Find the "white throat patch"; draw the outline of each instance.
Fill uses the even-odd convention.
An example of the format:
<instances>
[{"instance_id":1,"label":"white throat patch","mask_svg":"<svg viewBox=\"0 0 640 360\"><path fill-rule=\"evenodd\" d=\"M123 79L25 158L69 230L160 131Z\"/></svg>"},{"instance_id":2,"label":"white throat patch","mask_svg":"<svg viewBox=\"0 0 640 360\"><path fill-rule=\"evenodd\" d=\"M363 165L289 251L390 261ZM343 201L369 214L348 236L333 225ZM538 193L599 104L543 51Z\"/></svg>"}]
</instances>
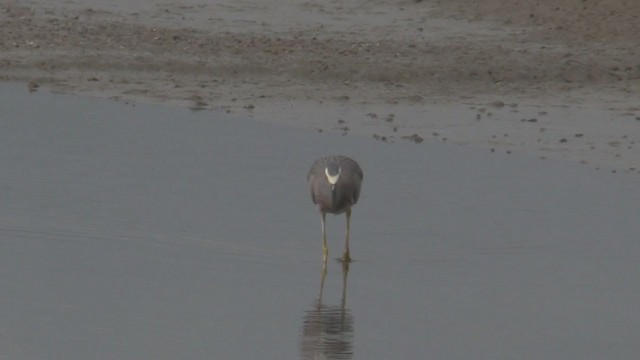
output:
<instances>
[{"instance_id":1,"label":"white throat patch","mask_svg":"<svg viewBox=\"0 0 640 360\"><path fill-rule=\"evenodd\" d=\"M338 168L338 174L334 176L330 175L327 168L325 168L325 174L327 178L327 179L331 185L335 185L337 182L341 172L340 168Z\"/></svg>"}]
</instances>

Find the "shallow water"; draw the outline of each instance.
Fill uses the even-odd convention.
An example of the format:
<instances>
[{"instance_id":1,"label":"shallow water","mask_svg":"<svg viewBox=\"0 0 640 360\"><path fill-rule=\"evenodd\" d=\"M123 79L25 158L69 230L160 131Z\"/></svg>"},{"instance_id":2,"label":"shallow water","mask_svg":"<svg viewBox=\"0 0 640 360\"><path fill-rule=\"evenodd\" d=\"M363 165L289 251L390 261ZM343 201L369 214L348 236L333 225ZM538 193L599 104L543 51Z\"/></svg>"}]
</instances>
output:
<instances>
[{"instance_id":1,"label":"shallow water","mask_svg":"<svg viewBox=\"0 0 640 360\"><path fill-rule=\"evenodd\" d=\"M475 151L470 147L435 144L388 144L357 136L340 136L228 117L222 114L50 94L44 91L29 94L23 85L0 85L0 273L0 350L3 358L36 359L288 359L295 358L380 359L396 358L553 359L633 358L640 350L638 341L640 288L637 260L640 254L638 214L640 196L635 175L603 173L568 163ZM356 261L346 270L336 261L329 261L326 277L322 279L320 218L310 201L305 175L313 159L327 153L347 154L359 160L365 174L362 197L353 213L351 251ZM342 248L344 217L328 217L330 257L337 258Z\"/></svg>"}]
</instances>

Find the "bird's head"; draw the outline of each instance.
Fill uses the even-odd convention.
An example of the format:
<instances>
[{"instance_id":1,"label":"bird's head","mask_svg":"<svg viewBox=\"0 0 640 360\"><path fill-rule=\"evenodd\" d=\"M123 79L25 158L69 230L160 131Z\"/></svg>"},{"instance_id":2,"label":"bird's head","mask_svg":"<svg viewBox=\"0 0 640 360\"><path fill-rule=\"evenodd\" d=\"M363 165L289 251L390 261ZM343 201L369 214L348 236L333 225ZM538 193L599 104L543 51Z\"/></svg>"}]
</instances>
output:
<instances>
[{"instance_id":1,"label":"bird's head","mask_svg":"<svg viewBox=\"0 0 640 360\"><path fill-rule=\"evenodd\" d=\"M325 172L326 178L330 185L333 193L335 193L335 187L341 173L341 170L338 164L332 162L326 165Z\"/></svg>"}]
</instances>

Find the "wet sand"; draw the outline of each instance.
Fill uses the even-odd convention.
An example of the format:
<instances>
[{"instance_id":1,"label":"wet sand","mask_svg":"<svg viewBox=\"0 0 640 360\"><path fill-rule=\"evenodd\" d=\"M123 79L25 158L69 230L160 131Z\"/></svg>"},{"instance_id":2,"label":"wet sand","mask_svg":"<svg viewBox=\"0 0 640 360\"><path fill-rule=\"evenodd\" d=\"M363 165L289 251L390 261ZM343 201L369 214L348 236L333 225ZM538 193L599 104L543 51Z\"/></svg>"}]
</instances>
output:
<instances>
[{"instance_id":1,"label":"wet sand","mask_svg":"<svg viewBox=\"0 0 640 360\"><path fill-rule=\"evenodd\" d=\"M4 1L0 15L3 26L0 41L0 79L23 81L32 91L44 86L58 91L127 100L168 103L197 110L213 109L270 122L339 133L363 135L384 141L403 141L407 138L461 144L486 152L523 153L542 158L560 158L610 171L636 173L639 166L640 118L640 71L637 41L639 4L621 0L592 5L579 0L538 1L523 7L516 1L487 1L469 6L467 1L371 1L367 2L219 1L214 4L191 0L179 4L114 1L33 1Z\"/></svg>"}]
</instances>

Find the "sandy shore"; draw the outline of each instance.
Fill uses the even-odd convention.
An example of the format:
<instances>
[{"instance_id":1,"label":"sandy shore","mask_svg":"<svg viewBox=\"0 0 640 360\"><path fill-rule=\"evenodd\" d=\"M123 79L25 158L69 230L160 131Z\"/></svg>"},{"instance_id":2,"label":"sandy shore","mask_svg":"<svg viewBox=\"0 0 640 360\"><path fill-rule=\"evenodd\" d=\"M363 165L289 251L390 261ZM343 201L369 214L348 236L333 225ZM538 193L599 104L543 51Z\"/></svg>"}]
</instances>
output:
<instances>
[{"instance_id":1,"label":"sandy shore","mask_svg":"<svg viewBox=\"0 0 640 360\"><path fill-rule=\"evenodd\" d=\"M640 2L613 0L596 5L580 0L540 0L523 7L517 0L487 0L480 4L462 0L384 1L218 1L213 4L195 0L176 3L142 1L133 6L124 1L34 1L4 1L0 10L0 79L24 81L32 91L42 86L58 91L132 100L170 103L198 110L215 109L263 120L343 133L363 134L384 141L447 141L489 151L524 152L540 157L564 158L617 172L637 172L640 167L640 91L640 47L636 36L640 30Z\"/></svg>"}]
</instances>

